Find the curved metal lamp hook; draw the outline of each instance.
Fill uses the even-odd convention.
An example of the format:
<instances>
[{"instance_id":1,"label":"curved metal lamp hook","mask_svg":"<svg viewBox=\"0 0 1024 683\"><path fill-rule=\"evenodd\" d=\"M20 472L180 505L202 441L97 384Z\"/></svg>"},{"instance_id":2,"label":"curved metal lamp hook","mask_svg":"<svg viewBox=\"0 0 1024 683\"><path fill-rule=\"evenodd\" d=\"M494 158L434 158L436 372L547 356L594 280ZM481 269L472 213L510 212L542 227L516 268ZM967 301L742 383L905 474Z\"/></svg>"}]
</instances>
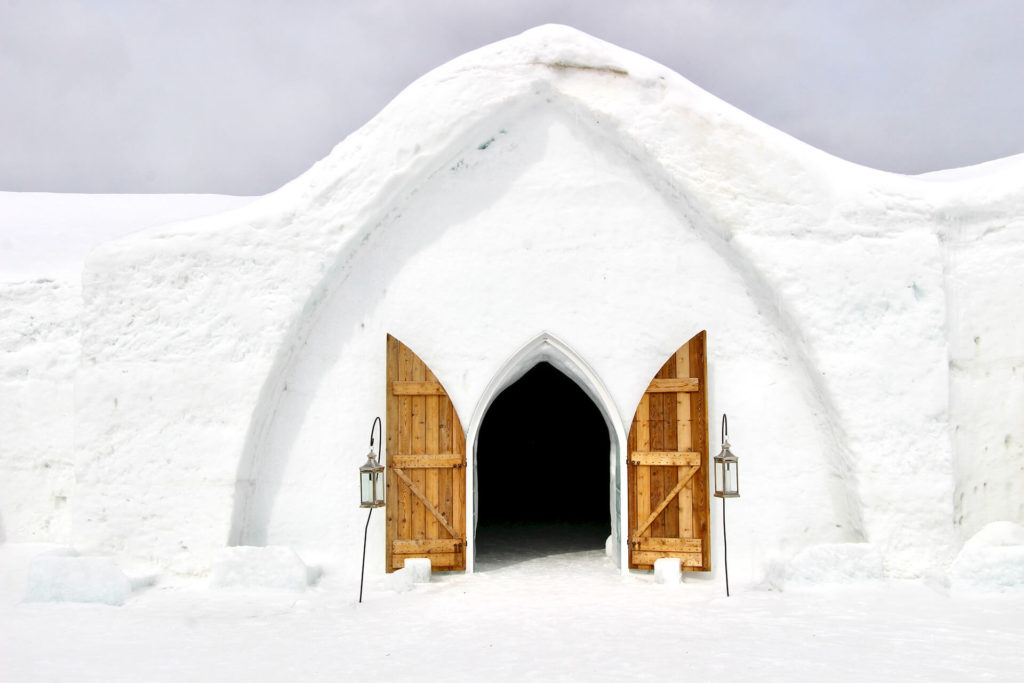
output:
<instances>
[{"instance_id":1,"label":"curved metal lamp hook","mask_svg":"<svg viewBox=\"0 0 1024 683\"><path fill-rule=\"evenodd\" d=\"M382 440L382 426L381 420L379 416L377 416L374 421L371 427L370 442L370 448L372 452L374 444L374 439L373 437L375 429Z\"/></svg>"}]
</instances>

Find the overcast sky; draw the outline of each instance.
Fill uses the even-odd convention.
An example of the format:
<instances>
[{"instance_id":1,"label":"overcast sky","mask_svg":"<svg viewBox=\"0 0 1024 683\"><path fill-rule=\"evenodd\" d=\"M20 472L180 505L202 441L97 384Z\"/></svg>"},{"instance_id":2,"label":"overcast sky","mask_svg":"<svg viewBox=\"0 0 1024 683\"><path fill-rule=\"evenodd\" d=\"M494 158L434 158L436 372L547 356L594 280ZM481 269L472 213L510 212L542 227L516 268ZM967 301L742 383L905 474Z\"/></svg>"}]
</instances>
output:
<instances>
[{"instance_id":1,"label":"overcast sky","mask_svg":"<svg viewBox=\"0 0 1024 683\"><path fill-rule=\"evenodd\" d=\"M459 54L543 23L564 23L657 60L726 101L804 141L843 158L885 170L914 173L972 164L1024 151L1024 0L637 0L621 2L590 0L357 0L0 0L0 190L91 192L201 192L262 195L301 173L419 76Z\"/></svg>"}]
</instances>

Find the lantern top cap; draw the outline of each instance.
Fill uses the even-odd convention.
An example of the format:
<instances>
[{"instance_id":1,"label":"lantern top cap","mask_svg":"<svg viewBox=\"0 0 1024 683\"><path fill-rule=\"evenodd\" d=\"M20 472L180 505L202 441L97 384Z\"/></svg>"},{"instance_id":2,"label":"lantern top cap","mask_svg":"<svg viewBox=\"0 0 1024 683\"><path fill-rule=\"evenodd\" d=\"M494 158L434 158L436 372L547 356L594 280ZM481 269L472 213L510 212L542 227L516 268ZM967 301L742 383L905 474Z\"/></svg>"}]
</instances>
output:
<instances>
[{"instance_id":1,"label":"lantern top cap","mask_svg":"<svg viewBox=\"0 0 1024 683\"><path fill-rule=\"evenodd\" d=\"M360 467L360 471L370 471L382 469L377 458L377 454L371 449L367 456L367 461Z\"/></svg>"},{"instance_id":2,"label":"lantern top cap","mask_svg":"<svg viewBox=\"0 0 1024 683\"><path fill-rule=\"evenodd\" d=\"M721 452L715 456L713 460L720 461L738 462L738 457L731 452L727 437L723 442Z\"/></svg>"}]
</instances>

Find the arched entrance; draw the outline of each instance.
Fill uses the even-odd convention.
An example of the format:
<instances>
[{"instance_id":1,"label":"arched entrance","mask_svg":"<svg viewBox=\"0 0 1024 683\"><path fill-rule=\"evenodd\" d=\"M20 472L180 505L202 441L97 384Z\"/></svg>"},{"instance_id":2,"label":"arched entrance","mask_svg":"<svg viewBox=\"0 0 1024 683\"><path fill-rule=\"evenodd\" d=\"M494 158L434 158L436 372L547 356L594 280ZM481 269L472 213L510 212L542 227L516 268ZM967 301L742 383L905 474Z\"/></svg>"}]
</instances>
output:
<instances>
[{"instance_id":1,"label":"arched entrance","mask_svg":"<svg viewBox=\"0 0 1024 683\"><path fill-rule=\"evenodd\" d=\"M628 531L630 568L649 569L659 558L676 557L689 569L710 571L708 490L707 389L705 335L702 331L672 354L650 382L636 410L627 439L610 396L589 366L565 345L544 333L513 356L487 387L466 433L444 386L416 354L389 335L387 369L387 501L386 567L389 571L403 567L407 557L428 557L434 570L472 570L478 553L485 568L492 553L498 566L526 557L599 547L601 537L611 537L609 548L625 572L627 556L624 534ZM628 520L622 497L628 447Z\"/></svg>"},{"instance_id":2,"label":"arched entrance","mask_svg":"<svg viewBox=\"0 0 1024 683\"><path fill-rule=\"evenodd\" d=\"M576 382L549 363L541 361L494 397L482 419L476 441L477 512L476 523L476 562L479 570L550 554L602 548L613 527L609 497L612 478L609 456L611 445L609 429L600 410Z\"/></svg>"},{"instance_id":3,"label":"arched entrance","mask_svg":"<svg viewBox=\"0 0 1024 683\"><path fill-rule=\"evenodd\" d=\"M610 532L616 564L625 567L626 558L625 547L621 535L625 514L622 497L626 473L623 454L626 441L626 434L616 407L608 391L589 365L570 347L549 333L542 333L513 355L494 376L478 402L466 433L467 451L467 514L470 536L470 551L467 558L468 569L473 572L477 547L475 535L481 495L478 489L481 427L493 403L509 388L540 364L550 366L551 370L562 376L560 381L570 380L597 410L603 426L593 430L608 434L608 445L603 455L595 454L592 462L595 470L602 468L610 473L606 484L602 489L610 523L605 532L605 539ZM537 473L536 461L528 465L524 458L523 471ZM562 428L568 432L573 427L566 421ZM534 491L537 487L531 486L525 490Z\"/></svg>"}]
</instances>

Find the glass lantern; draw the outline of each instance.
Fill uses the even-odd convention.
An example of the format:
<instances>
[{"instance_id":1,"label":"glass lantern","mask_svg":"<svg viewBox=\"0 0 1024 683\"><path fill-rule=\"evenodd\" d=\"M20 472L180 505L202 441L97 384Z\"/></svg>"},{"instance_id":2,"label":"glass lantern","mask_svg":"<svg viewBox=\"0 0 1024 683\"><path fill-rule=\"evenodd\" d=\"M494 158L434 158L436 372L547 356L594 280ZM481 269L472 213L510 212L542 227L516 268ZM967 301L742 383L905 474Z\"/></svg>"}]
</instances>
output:
<instances>
[{"instance_id":1,"label":"glass lantern","mask_svg":"<svg viewBox=\"0 0 1024 683\"><path fill-rule=\"evenodd\" d=\"M367 508L376 508L384 505L384 467L377 461L377 455L371 448L366 463L359 468L361 503L360 507Z\"/></svg>"},{"instance_id":2,"label":"glass lantern","mask_svg":"<svg viewBox=\"0 0 1024 683\"><path fill-rule=\"evenodd\" d=\"M715 491L715 496L721 498L738 498L740 494L738 490L738 458L730 450L730 446L726 435L723 442L721 452L714 457Z\"/></svg>"}]
</instances>

